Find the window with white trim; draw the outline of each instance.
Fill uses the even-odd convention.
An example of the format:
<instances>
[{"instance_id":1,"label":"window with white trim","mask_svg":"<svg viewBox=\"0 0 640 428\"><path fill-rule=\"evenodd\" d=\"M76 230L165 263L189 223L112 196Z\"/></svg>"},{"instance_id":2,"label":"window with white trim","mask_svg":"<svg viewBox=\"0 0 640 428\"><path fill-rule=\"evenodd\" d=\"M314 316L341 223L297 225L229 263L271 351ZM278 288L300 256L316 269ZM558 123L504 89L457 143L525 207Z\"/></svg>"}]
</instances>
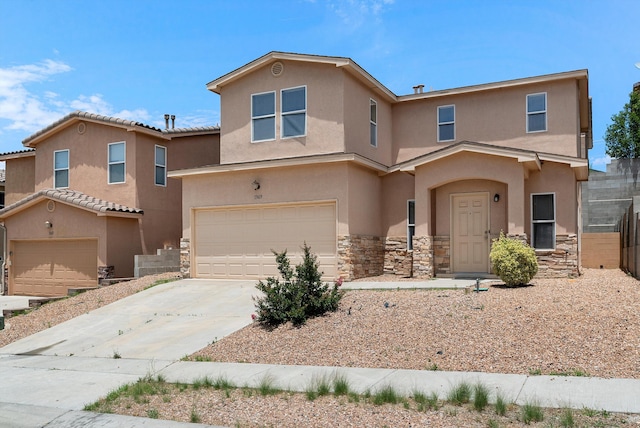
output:
<instances>
[{"instance_id":1,"label":"window with white trim","mask_svg":"<svg viewBox=\"0 0 640 428\"><path fill-rule=\"evenodd\" d=\"M413 238L415 234L415 200L408 200L407 203L407 250L413 250Z\"/></svg>"},{"instance_id":2,"label":"window with white trim","mask_svg":"<svg viewBox=\"0 0 640 428\"><path fill-rule=\"evenodd\" d=\"M108 146L108 183L110 184L125 183L126 167L126 155L125 157L126 147L125 142L120 142L116 143L110 143Z\"/></svg>"},{"instance_id":3,"label":"window with white trim","mask_svg":"<svg viewBox=\"0 0 640 428\"><path fill-rule=\"evenodd\" d=\"M556 226L555 213L555 193L531 194L532 228L532 247L536 249L549 250L555 248L555 230Z\"/></svg>"},{"instance_id":4,"label":"window with white trim","mask_svg":"<svg viewBox=\"0 0 640 428\"><path fill-rule=\"evenodd\" d=\"M281 138L287 138L306 136L306 86L296 87L297 88L283 89L281 92Z\"/></svg>"},{"instance_id":5,"label":"window with white trim","mask_svg":"<svg viewBox=\"0 0 640 428\"><path fill-rule=\"evenodd\" d=\"M527 133L547 131L547 93L538 93L536 94L530 94L526 96L527 110Z\"/></svg>"},{"instance_id":6,"label":"window with white trim","mask_svg":"<svg viewBox=\"0 0 640 428\"><path fill-rule=\"evenodd\" d=\"M69 149L64 150L54 151L54 188L69 188Z\"/></svg>"},{"instance_id":7,"label":"window with white trim","mask_svg":"<svg viewBox=\"0 0 640 428\"><path fill-rule=\"evenodd\" d=\"M266 141L275 139L275 92L265 92L267 93L252 94L251 99L252 125L252 142Z\"/></svg>"},{"instance_id":8,"label":"window with white trim","mask_svg":"<svg viewBox=\"0 0 640 428\"><path fill-rule=\"evenodd\" d=\"M438 113L438 142L442 142L451 141L455 140L455 105L448 105L446 106L439 106L437 111Z\"/></svg>"},{"instance_id":9,"label":"window with white trim","mask_svg":"<svg viewBox=\"0 0 640 428\"><path fill-rule=\"evenodd\" d=\"M372 147L377 147L377 105L376 100L370 99L370 143Z\"/></svg>"},{"instance_id":10,"label":"window with white trim","mask_svg":"<svg viewBox=\"0 0 640 428\"><path fill-rule=\"evenodd\" d=\"M159 186L166 186L167 174L167 166L166 159L167 161L166 151L166 147L155 145L155 184Z\"/></svg>"}]
</instances>

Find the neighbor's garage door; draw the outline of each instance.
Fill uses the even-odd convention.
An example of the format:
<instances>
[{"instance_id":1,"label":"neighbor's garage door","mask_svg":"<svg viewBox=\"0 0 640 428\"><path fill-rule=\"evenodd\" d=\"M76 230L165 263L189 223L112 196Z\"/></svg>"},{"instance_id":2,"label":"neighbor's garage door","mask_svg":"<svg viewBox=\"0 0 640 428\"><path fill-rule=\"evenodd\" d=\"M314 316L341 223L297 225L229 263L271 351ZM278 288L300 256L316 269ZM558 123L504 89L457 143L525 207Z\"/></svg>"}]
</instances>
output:
<instances>
[{"instance_id":1,"label":"neighbor's garage door","mask_svg":"<svg viewBox=\"0 0 640 428\"><path fill-rule=\"evenodd\" d=\"M332 278L336 276L336 204L332 203L240 207L217 209L200 209L195 212L195 256L195 278L231 278L254 279L277 275L278 273L272 249L279 252L285 250L292 260L292 267L300 261L301 248L305 241L317 258L325 278Z\"/></svg>"},{"instance_id":2,"label":"neighbor's garage door","mask_svg":"<svg viewBox=\"0 0 640 428\"><path fill-rule=\"evenodd\" d=\"M67 295L67 288L90 287L97 287L97 240L58 240L36 241L11 241L11 262L12 294L19 295L50 296L62 296Z\"/></svg>"}]
</instances>

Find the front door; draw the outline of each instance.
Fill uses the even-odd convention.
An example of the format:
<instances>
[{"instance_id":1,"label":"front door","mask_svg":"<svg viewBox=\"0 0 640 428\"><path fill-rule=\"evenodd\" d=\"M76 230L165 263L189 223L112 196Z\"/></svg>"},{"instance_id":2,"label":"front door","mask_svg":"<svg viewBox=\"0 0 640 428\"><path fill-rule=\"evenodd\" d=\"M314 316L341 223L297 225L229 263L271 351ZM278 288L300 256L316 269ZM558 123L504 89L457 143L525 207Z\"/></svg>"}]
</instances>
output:
<instances>
[{"instance_id":1,"label":"front door","mask_svg":"<svg viewBox=\"0 0 640 428\"><path fill-rule=\"evenodd\" d=\"M489 193L469 193L467 194L455 194L451 196L451 210L452 214L451 229L451 248L452 269L453 273L474 272L488 273L489 268L489 224L488 219Z\"/></svg>"}]
</instances>

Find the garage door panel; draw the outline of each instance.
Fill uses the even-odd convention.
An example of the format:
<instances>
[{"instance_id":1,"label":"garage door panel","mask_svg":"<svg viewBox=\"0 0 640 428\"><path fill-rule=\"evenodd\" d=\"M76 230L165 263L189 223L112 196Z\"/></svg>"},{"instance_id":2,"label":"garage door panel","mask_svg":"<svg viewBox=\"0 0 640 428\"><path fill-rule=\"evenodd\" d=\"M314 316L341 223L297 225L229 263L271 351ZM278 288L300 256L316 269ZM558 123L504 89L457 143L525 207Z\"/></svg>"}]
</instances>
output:
<instances>
[{"instance_id":1,"label":"garage door panel","mask_svg":"<svg viewBox=\"0 0 640 428\"><path fill-rule=\"evenodd\" d=\"M326 278L335 277L337 269L336 242L336 217L335 203L322 203L279 206L270 206L223 209L200 210L196 212L195 237L195 277L238 278L263 278L279 274L272 251L281 252L286 250L294 265L301 261L302 246L306 242L317 257Z\"/></svg>"},{"instance_id":2,"label":"garage door panel","mask_svg":"<svg viewBox=\"0 0 640 428\"><path fill-rule=\"evenodd\" d=\"M60 296L67 295L67 288L92 287L97 285L97 240L51 240L49 241L12 241L11 245L12 249L11 266L12 293L17 294L47 296Z\"/></svg>"}]
</instances>

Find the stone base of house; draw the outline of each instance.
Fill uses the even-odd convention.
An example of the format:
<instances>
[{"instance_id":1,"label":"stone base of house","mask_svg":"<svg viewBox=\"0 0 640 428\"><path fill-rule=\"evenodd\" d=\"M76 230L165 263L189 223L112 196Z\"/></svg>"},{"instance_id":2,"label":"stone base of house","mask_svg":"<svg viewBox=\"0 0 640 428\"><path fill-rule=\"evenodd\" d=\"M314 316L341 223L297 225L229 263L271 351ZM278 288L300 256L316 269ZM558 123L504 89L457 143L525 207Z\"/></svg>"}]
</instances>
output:
<instances>
[{"instance_id":1,"label":"stone base of house","mask_svg":"<svg viewBox=\"0 0 640 428\"><path fill-rule=\"evenodd\" d=\"M414 236L413 241L413 276L417 278L432 278L434 275L434 268L433 237L429 236Z\"/></svg>"},{"instance_id":2,"label":"stone base of house","mask_svg":"<svg viewBox=\"0 0 640 428\"><path fill-rule=\"evenodd\" d=\"M404 277L412 277L413 259L413 251L407 249L407 239L406 235L401 237L386 237L384 245L384 274L392 274Z\"/></svg>"},{"instance_id":3,"label":"stone base of house","mask_svg":"<svg viewBox=\"0 0 640 428\"><path fill-rule=\"evenodd\" d=\"M180 243L180 271L183 278L190 278L190 257L191 247L189 238L181 238Z\"/></svg>"},{"instance_id":4,"label":"stone base of house","mask_svg":"<svg viewBox=\"0 0 640 428\"><path fill-rule=\"evenodd\" d=\"M578 241L576 233L567 235L556 235L556 248L552 251L544 251L536 250L536 255L538 259L539 268L536 277L545 278L560 278L575 277L579 276L578 259Z\"/></svg>"},{"instance_id":5,"label":"stone base of house","mask_svg":"<svg viewBox=\"0 0 640 428\"><path fill-rule=\"evenodd\" d=\"M443 275L452 273L451 269L450 248L450 236L434 236L433 239L434 265L435 275Z\"/></svg>"},{"instance_id":6,"label":"stone base of house","mask_svg":"<svg viewBox=\"0 0 640 428\"><path fill-rule=\"evenodd\" d=\"M382 275L384 264L384 239L376 236L356 235L350 235L348 236L338 236L338 246L337 250L338 264L338 276L348 281L360 278Z\"/></svg>"}]
</instances>

